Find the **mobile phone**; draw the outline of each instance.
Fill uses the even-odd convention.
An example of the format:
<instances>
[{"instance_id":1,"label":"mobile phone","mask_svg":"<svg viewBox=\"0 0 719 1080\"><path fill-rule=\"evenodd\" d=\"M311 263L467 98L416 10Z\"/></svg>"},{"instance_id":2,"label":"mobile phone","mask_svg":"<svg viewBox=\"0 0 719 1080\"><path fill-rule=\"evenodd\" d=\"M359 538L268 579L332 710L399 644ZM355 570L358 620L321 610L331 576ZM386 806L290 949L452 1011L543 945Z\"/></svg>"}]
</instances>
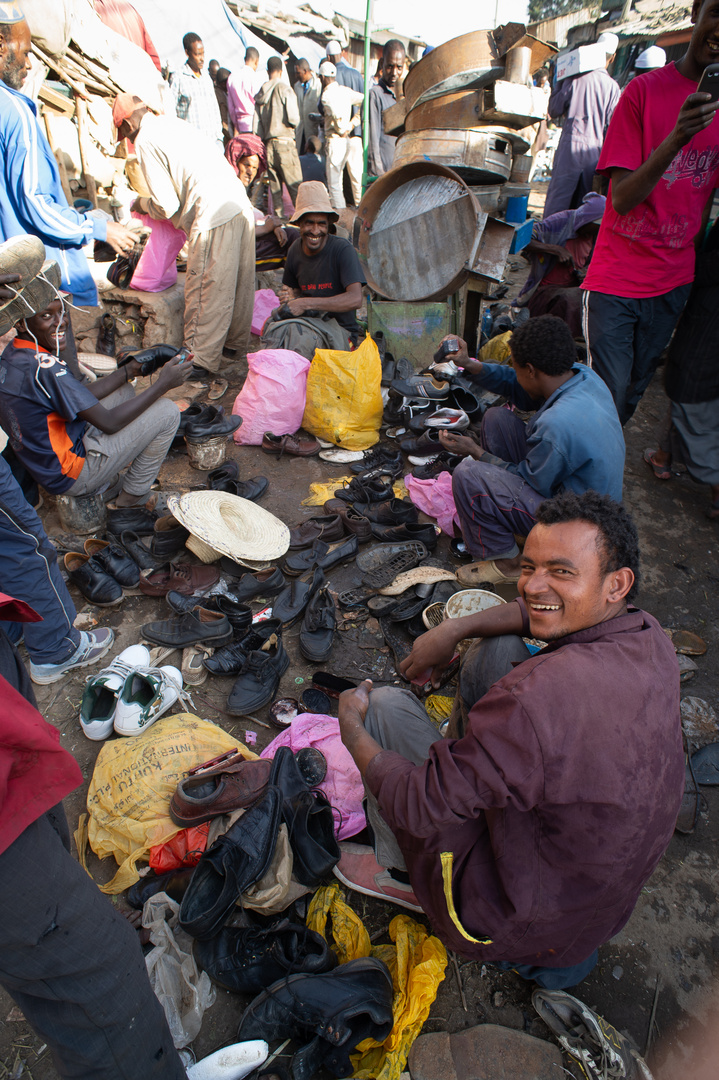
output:
<instances>
[{"instance_id":1,"label":"mobile phone","mask_svg":"<svg viewBox=\"0 0 719 1080\"><path fill-rule=\"evenodd\" d=\"M193 358L194 354L187 347L183 347L177 355L177 358L181 364Z\"/></svg>"},{"instance_id":2,"label":"mobile phone","mask_svg":"<svg viewBox=\"0 0 719 1080\"><path fill-rule=\"evenodd\" d=\"M696 91L711 94L711 101L715 102L719 100L719 64L710 64L704 71Z\"/></svg>"}]
</instances>

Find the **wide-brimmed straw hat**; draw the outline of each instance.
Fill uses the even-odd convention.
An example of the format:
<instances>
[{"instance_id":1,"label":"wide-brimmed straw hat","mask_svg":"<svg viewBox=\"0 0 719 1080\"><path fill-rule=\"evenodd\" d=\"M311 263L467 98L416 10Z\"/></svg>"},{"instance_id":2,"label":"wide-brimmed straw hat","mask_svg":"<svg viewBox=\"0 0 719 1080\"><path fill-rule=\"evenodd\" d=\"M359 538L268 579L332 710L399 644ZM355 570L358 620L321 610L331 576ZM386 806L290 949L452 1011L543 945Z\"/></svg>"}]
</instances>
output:
<instances>
[{"instance_id":1,"label":"wide-brimmed straw hat","mask_svg":"<svg viewBox=\"0 0 719 1080\"><path fill-rule=\"evenodd\" d=\"M273 561L285 554L289 547L290 535L288 527L276 517L256 504L240 497L224 492L208 490L188 493L180 497L170 496L167 501L168 509L181 524L206 545L238 562L249 560L255 562Z\"/></svg>"},{"instance_id":2,"label":"wide-brimmed straw hat","mask_svg":"<svg viewBox=\"0 0 719 1080\"><path fill-rule=\"evenodd\" d=\"M20 271L23 275L22 280L9 288L18 288L18 294L0 308L0 336L6 334L19 321L24 318L29 318L44 310L56 299L61 288L61 272L58 264L53 261L45 261L37 274L29 279L26 272Z\"/></svg>"},{"instance_id":3,"label":"wide-brimmed straw hat","mask_svg":"<svg viewBox=\"0 0 719 1080\"><path fill-rule=\"evenodd\" d=\"M320 181L307 181L300 184L298 189L295 212L290 219L291 224L297 222L304 216L311 213L317 213L326 214L332 222L338 221L339 215L332 206L326 186Z\"/></svg>"}]
</instances>

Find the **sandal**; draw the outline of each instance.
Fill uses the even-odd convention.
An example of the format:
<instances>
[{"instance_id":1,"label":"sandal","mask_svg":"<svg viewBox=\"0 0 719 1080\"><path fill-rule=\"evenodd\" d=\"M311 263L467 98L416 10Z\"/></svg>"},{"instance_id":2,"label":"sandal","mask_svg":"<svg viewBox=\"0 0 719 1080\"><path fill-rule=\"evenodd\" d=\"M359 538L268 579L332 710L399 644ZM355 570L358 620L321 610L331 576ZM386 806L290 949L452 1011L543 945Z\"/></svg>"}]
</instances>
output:
<instances>
[{"instance_id":1,"label":"sandal","mask_svg":"<svg viewBox=\"0 0 719 1080\"><path fill-rule=\"evenodd\" d=\"M643 459L651 468L656 478L664 481L672 479L672 474L668 466L663 466L656 463L653 456L659 451L649 448L643 452Z\"/></svg>"}]
</instances>

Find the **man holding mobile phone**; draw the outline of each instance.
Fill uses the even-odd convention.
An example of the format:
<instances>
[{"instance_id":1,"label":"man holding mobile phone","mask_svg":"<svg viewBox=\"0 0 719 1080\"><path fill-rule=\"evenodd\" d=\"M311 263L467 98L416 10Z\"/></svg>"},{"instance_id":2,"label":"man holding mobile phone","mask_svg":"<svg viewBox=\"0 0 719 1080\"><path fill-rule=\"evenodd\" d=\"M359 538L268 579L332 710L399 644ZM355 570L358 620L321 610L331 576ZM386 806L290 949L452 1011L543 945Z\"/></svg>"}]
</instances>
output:
<instances>
[{"instance_id":1,"label":"man holding mobile phone","mask_svg":"<svg viewBox=\"0 0 719 1080\"><path fill-rule=\"evenodd\" d=\"M591 365L610 387L622 425L631 417L652 377L688 297L694 274L695 246L707 222L714 190L719 184L719 102L697 89L705 69L719 59L719 6L711 0L694 0L691 17L695 27L687 51L681 60L634 78L624 91L608 129L597 170L610 178L609 196L592 260L584 282L583 325Z\"/></svg>"}]
</instances>

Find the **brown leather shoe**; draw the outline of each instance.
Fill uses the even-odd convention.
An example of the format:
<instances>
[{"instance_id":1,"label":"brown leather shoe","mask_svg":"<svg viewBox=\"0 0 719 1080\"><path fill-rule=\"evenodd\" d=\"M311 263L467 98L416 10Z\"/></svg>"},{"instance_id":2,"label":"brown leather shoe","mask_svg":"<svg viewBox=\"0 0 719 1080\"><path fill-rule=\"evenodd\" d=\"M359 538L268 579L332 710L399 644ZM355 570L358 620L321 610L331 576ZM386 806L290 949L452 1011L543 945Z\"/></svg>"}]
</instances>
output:
<instances>
[{"instance_id":1,"label":"brown leather shoe","mask_svg":"<svg viewBox=\"0 0 719 1080\"><path fill-rule=\"evenodd\" d=\"M334 515L312 517L290 530L290 549L297 549L312 546L315 540L320 539L329 542L341 539L346 535L342 520L338 513Z\"/></svg>"},{"instance_id":2,"label":"brown leather shoe","mask_svg":"<svg viewBox=\"0 0 719 1080\"><path fill-rule=\"evenodd\" d=\"M139 588L144 594L152 596L164 596L170 591L175 591L184 596L188 596L200 589L205 591L217 583L220 577L220 572L214 565L196 564L179 564L169 563L139 579Z\"/></svg>"},{"instance_id":3,"label":"brown leather shoe","mask_svg":"<svg viewBox=\"0 0 719 1080\"><path fill-rule=\"evenodd\" d=\"M261 448L263 452L280 457L288 455L307 457L317 454L320 449L320 444L313 436L305 435L299 433L278 435L266 432L263 437Z\"/></svg>"},{"instance_id":4,"label":"brown leather shoe","mask_svg":"<svg viewBox=\"0 0 719 1080\"><path fill-rule=\"evenodd\" d=\"M347 533L356 535L359 543L365 543L372 540L371 524L368 519L359 514L354 507L339 499L330 499L324 505L325 513L339 516Z\"/></svg>"},{"instance_id":5,"label":"brown leather shoe","mask_svg":"<svg viewBox=\"0 0 719 1080\"><path fill-rule=\"evenodd\" d=\"M218 815L249 806L255 802L267 786L272 762L264 759L248 761L235 749L193 768L179 784L170 802L170 815L174 823L182 828L193 827L211 819Z\"/></svg>"}]
</instances>

